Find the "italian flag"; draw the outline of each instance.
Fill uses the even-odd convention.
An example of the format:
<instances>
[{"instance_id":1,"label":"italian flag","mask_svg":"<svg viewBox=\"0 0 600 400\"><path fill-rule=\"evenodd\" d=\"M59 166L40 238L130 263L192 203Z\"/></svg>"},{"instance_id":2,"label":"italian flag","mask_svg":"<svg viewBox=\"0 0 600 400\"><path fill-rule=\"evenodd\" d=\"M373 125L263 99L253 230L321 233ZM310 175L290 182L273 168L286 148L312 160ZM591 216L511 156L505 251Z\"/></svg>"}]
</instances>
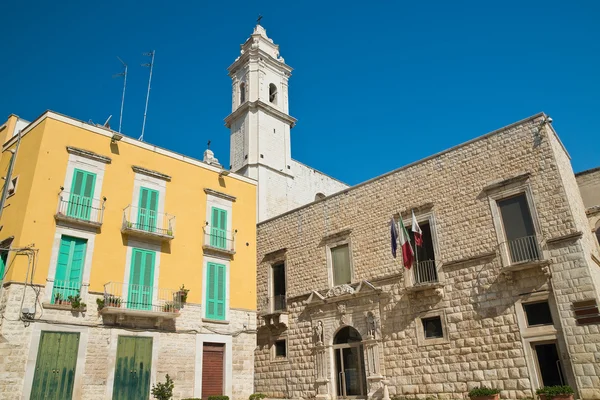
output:
<instances>
[{"instance_id":1,"label":"italian flag","mask_svg":"<svg viewBox=\"0 0 600 400\"><path fill-rule=\"evenodd\" d=\"M405 268L410 269L412 266L414 258L414 253L410 243L410 238L407 230L401 219L399 222L399 235L400 243L402 251L402 255Z\"/></svg>"}]
</instances>

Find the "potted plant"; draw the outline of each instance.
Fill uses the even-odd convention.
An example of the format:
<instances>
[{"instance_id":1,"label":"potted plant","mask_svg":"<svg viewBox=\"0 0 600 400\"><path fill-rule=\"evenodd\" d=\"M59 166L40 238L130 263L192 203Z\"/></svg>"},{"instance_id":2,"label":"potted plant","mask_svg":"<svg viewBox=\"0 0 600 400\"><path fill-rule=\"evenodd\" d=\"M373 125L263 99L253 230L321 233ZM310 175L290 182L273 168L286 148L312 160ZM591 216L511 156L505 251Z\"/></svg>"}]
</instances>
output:
<instances>
[{"instance_id":1,"label":"potted plant","mask_svg":"<svg viewBox=\"0 0 600 400\"><path fill-rule=\"evenodd\" d=\"M117 296L109 295L105 297L105 305L108 307L114 307L119 308L121 305L121 298Z\"/></svg>"},{"instance_id":2,"label":"potted plant","mask_svg":"<svg viewBox=\"0 0 600 400\"><path fill-rule=\"evenodd\" d=\"M103 298L97 298L96 301L98 309L98 311L102 310L104 308L105 304L105 299Z\"/></svg>"},{"instance_id":3,"label":"potted plant","mask_svg":"<svg viewBox=\"0 0 600 400\"><path fill-rule=\"evenodd\" d=\"M540 398L540 400L573 400L574 390L568 385L557 385L555 386L550 386L538 389L536 392Z\"/></svg>"},{"instance_id":4,"label":"potted plant","mask_svg":"<svg viewBox=\"0 0 600 400\"><path fill-rule=\"evenodd\" d=\"M185 288L185 286L186 285L182 284L178 292L176 292L175 296L178 302L182 304L185 304L187 301L187 297L190 290Z\"/></svg>"},{"instance_id":5,"label":"potted plant","mask_svg":"<svg viewBox=\"0 0 600 400\"><path fill-rule=\"evenodd\" d=\"M62 295L59 293L55 293L54 300L54 304L62 304Z\"/></svg>"},{"instance_id":6,"label":"potted plant","mask_svg":"<svg viewBox=\"0 0 600 400\"><path fill-rule=\"evenodd\" d=\"M85 303L80 300L82 300L78 292L76 295L72 295L68 296L68 301L71 305L72 309L77 310L82 310L86 308L86 304Z\"/></svg>"},{"instance_id":7,"label":"potted plant","mask_svg":"<svg viewBox=\"0 0 600 400\"><path fill-rule=\"evenodd\" d=\"M472 400L498 400L500 391L499 389L489 388L485 386L482 386L478 388L474 388L469 391L469 398Z\"/></svg>"},{"instance_id":8,"label":"potted plant","mask_svg":"<svg viewBox=\"0 0 600 400\"><path fill-rule=\"evenodd\" d=\"M167 302L163 304L163 312L178 313L179 311L179 307L173 302Z\"/></svg>"},{"instance_id":9,"label":"potted plant","mask_svg":"<svg viewBox=\"0 0 600 400\"><path fill-rule=\"evenodd\" d=\"M154 398L160 400L168 400L172 399L173 395L174 384L173 381L167 373L166 375L166 382L164 383L159 382L153 385L151 392Z\"/></svg>"}]
</instances>

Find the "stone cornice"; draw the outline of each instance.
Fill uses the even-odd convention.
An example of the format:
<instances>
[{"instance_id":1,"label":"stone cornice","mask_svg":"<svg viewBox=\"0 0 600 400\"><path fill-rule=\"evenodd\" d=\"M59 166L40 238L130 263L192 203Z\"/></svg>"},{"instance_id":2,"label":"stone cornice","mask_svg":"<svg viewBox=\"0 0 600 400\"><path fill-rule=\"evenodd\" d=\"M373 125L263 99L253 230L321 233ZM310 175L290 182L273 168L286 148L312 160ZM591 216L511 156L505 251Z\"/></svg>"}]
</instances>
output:
<instances>
[{"instance_id":1,"label":"stone cornice","mask_svg":"<svg viewBox=\"0 0 600 400\"><path fill-rule=\"evenodd\" d=\"M457 265L471 262L483 259L495 257L497 252L493 251L489 252L481 253L474 256L453 260L446 262L442 263L444 267L449 267Z\"/></svg>"},{"instance_id":2,"label":"stone cornice","mask_svg":"<svg viewBox=\"0 0 600 400\"><path fill-rule=\"evenodd\" d=\"M284 62L279 61L263 50L261 49L251 49L246 51L241 55L228 67L229 75L230 77L240 68L248 61L259 61L257 57L262 56L262 61L269 64L273 67L278 69L282 69L290 75L293 68L288 65Z\"/></svg>"},{"instance_id":3,"label":"stone cornice","mask_svg":"<svg viewBox=\"0 0 600 400\"><path fill-rule=\"evenodd\" d=\"M225 127L230 128L233 121L246 112L252 110L260 109L264 111L268 114L281 120L289 124L292 129L297 121L297 120L289 115L278 110L268 104L258 100L254 101L248 101L244 103L233 112L225 118Z\"/></svg>"},{"instance_id":4,"label":"stone cornice","mask_svg":"<svg viewBox=\"0 0 600 400\"><path fill-rule=\"evenodd\" d=\"M592 206L586 209L586 215L591 216L600 213L600 205L595 205L597 206Z\"/></svg>"},{"instance_id":5,"label":"stone cornice","mask_svg":"<svg viewBox=\"0 0 600 400\"><path fill-rule=\"evenodd\" d=\"M152 177L170 182L171 180L171 176L161 173L157 171L151 170L138 166L132 165L132 168L134 172L146 175Z\"/></svg>"},{"instance_id":6,"label":"stone cornice","mask_svg":"<svg viewBox=\"0 0 600 400\"><path fill-rule=\"evenodd\" d=\"M88 150L73 147L67 146L66 148L68 153L71 154L83 157L108 164L110 164L112 160L108 157L98 154Z\"/></svg>"},{"instance_id":7,"label":"stone cornice","mask_svg":"<svg viewBox=\"0 0 600 400\"><path fill-rule=\"evenodd\" d=\"M548 239L546 241L547 245L559 243L565 241L582 238L581 237L583 236L583 232L579 231L557 237Z\"/></svg>"},{"instance_id":8,"label":"stone cornice","mask_svg":"<svg viewBox=\"0 0 600 400\"><path fill-rule=\"evenodd\" d=\"M488 192L508 185L514 183L519 183L528 180L531 175L529 172L524 172L509 178L497 181L492 182L489 184L483 187L483 191Z\"/></svg>"},{"instance_id":9,"label":"stone cornice","mask_svg":"<svg viewBox=\"0 0 600 400\"><path fill-rule=\"evenodd\" d=\"M228 194L213 190L214 189L204 188L205 193L213 196L222 198L229 201L234 202L236 201L236 197Z\"/></svg>"}]
</instances>

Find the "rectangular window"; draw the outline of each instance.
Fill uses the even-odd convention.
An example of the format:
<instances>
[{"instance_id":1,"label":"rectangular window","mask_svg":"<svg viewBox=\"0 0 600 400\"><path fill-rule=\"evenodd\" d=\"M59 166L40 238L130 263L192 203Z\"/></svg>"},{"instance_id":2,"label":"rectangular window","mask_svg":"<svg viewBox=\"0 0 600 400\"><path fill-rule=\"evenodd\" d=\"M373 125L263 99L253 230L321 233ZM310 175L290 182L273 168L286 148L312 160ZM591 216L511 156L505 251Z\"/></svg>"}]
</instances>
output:
<instances>
[{"instance_id":1,"label":"rectangular window","mask_svg":"<svg viewBox=\"0 0 600 400\"><path fill-rule=\"evenodd\" d=\"M541 302L527 303L523 304L523 308L525 312L527 320L528 326L549 325L553 324L551 313L548 301L543 301Z\"/></svg>"},{"instance_id":2,"label":"rectangular window","mask_svg":"<svg viewBox=\"0 0 600 400\"><path fill-rule=\"evenodd\" d=\"M275 349L275 357L278 358L283 358L287 357L287 346L285 338L284 340L279 340L275 341L274 345Z\"/></svg>"},{"instance_id":3,"label":"rectangular window","mask_svg":"<svg viewBox=\"0 0 600 400\"><path fill-rule=\"evenodd\" d=\"M61 303L64 301L69 301L69 296L78 296L80 292L82 278L87 244L87 240L63 235L61 238L51 301L54 304Z\"/></svg>"},{"instance_id":4,"label":"rectangular window","mask_svg":"<svg viewBox=\"0 0 600 400\"><path fill-rule=\"evenodd\" d=\"M273 297L272 299L273 311L280 311L286 309L286 286L285 265L284 263L280 263L272 266L272 289Z\"/></svg>"},{"instance_id":5,"label":"rectangular window","mask_svg":"<svg viewBox=\"0 0 600 400\"><path fill-rule=\"evenodd\" d=\"M158 210L158 203L159 191L142 187L141 186L140 191L138 209L138 219L136 228L145 231L154 232L157 226Z\"/></svg>"},{"instance_id":6,"label":"rectangular window","mask_svg":"<svg viewBox=\"0 0 600 400\"><path fill-rule=\"evenodd\" d=\"M212 207L211 212L211 222L210 245L213 247L223 249L227 249L227 211L216 207Z\"/></svg>"},{"instance_id":7,"label":"rectangular window","mask_svg":"<svg viewBox=\"0 0 600 400\"><path fill-rule=\"evenodd\" d=\"M331 259L333 274L333 284L334 286L351 283L351 271L349 249L349 244L344 244L330 249L331 255Z\"/></svg>"},{"instance_id":8,"label":"rectangular window","mask_svg":"<svg viewBox=\"0 0 600 400\"><path fill-rule=\"evenodd\" d=\"M153 289L154 279L155 257L155 252L142 249L134 248L132 251L132 259L130 269L130 277L128 289L128 296L127 307L131 309L148 310L152 310L153 306Z\"/></svg>"},{"instance_id":9,"label":"rectangular window","mask_svg":"<svg viewBox=\"0 0 600 400\"><path fill-rule=\"evenodd\" d=\"M441 317L439 316L435 316L437 317L423 318L422 321L424 331L424 335L425 339L443 338L443 331Z\"/></svg>"},{"instance_id":10,"label":"rectangular window","mask_svg":"<svg viewBox=\"0 0 600 400\"><path fill-rule=\"evenodd\" d=\"M437 270L435 260L435 256L431 228L429 222L418 222L422 232L422 246L416 246L414 235L410 226L412 225L406 225L409 232L410 241L413 247L415 254L415 262L413 274L414 278L414 283L438 282Z\"/></svg>"},{"instance_id":11,"label":"rectangular window","mask_svg":"<svg viewBox=\"0 0 600 400\"><path fill-rule=\"evenodd\" d=\"M96 174L81 170L75 169L73 173L73 177L67 212L67 216L75 218L89 221L93 205L92 205L96 178Z\"/></svg>"},{"instance_id":12,"label":"rectangular window","mask_svg":"<svg viewBox=\"0 0 600 400\"><path fill-rule=\"evenodd\" d=\"M6 272L6 268L8 256L8 251L0 251L0 282L4 280L4 277Z\"/></svg>"},{"instance_id":13,"label":"rectangular window","mask_svg":"<svg viewBox=\"0 0 600 400\"><path fill-rule=\"evenodd\" d=\"M517 263L535 260L539 260L539 251L532 218L527 200L526 195L523 193L518 195L497 201L499 207L505 234L510 259L512 263Z\"/></svg>"},{"instance_id":14,"label":"rectangular window","mask_svg":"<svg viewBox=\"0 0 600 400\"><path fill-rule=\"evenodd\" d=\"M206 307L206 318L210 319L221 320L225 319L226 273L226 266L224 265L210 262L207 265L207 282L206 286L207 290Z\"/></svg>"}]
</instances>

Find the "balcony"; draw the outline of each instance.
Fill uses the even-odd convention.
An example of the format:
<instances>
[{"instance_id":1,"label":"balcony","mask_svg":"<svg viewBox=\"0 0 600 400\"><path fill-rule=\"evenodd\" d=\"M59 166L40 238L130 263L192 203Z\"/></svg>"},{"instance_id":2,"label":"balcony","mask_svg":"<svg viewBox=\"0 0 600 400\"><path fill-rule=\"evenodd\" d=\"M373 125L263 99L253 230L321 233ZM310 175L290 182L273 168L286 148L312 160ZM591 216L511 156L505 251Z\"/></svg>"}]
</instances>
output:
<instances>
[{"instance_id":1,"label":"balcony","mask_svg":"<svg viewBox=\"0 0 600 400\"><path fill-rule=\"evenodd\" d=\"M416 291L439 288L443 286L439 281L437 269L438 265L437 261L433 260L418 261L413 265L411 274L412 284L409 289L411 291Z\"/></svg>"},{"instance_id":2,"label":"balcony","mask_svg":"<svg viewBox=\"0 0 600 400\"><path fill-rule=\"evenodd\" d=\"M99 229L103 222L104 206L105 199L101 200L83 196L77 194L61 191L59 197L57 211L55 215L55 220L85 227Z\"/></svg>"},{"instance_id":3,"label":"balcony","mask_svg":"<svg viewBox=\"0 0 600 400\"><path fill-rule=\"evenodd\" d=\"M203 249L207 252L219 253L224 255L233 256L235 253L235 234L237 231L232 232L213 228L206 226L204 229L204 240Z\"/></svg>"},{"instance_id":4,"label":"balcony","mask_svg":"<svg viewBox=\"0 0 600 400\"><path fill-rule=\"evenodd\" d=\"M541 248L540 238L536 235L531 235L503 242L500 246L503 263L505 271L517 271L535 267L539 267L547 265L549 262L543 258L543 252Z\"/></svg>"},{"instance_id":5,"label":"balcony","mask_svg":"<svg viewBox=\"0 0 600 400\"><path fill-rule=\"evenodd\" d=\"M289 321L288 319L286 295L277 295L268 299L267 310L269 311L263 311L261 314L266 326L271 325L273 326L282 325L288 326Z\"/></svg>"},{"instance_id":6,"label":"balcony","mask_svg":"<svg viewBox=\"0 0 600 400\"><path fill-rule=\"evenodd\" d=\"M121 231L126 234L143 238L149 238L164 241L169 241L174 238L175 216L164 213L157 212L152 210L130 205L124 209L122 226Z\"/></svg>"},{"instance_id":7,"label":"balcony","mask_svg":"<svg viewBox=\"0 0 600 400\"><path fill-rule=\"evenodd\" d=\"M181 297L178 290L167 289L155 287L115 282L110 282L104 285L104 293L103 300L99 306L99 313L102 315L116 315L120 321L126 317L133 317L152 318L157 320L157 326L162 320L169 319L173 319L179 317L182 306Z\"/></svg>"},{"instance_id":8,"label":"balcony","mask_svg":"<svg viewBox=\"0 0 600 400\"><path fill-rule=\"evenodd\" d=\"M78 280L55 280L53 283L52 291L49 303L44 303L44 308L51 309L60 309L74 311L86 311L86 304L82 302L81 293L81 281L77 279Z\"/></svg>"}]
</instances>

